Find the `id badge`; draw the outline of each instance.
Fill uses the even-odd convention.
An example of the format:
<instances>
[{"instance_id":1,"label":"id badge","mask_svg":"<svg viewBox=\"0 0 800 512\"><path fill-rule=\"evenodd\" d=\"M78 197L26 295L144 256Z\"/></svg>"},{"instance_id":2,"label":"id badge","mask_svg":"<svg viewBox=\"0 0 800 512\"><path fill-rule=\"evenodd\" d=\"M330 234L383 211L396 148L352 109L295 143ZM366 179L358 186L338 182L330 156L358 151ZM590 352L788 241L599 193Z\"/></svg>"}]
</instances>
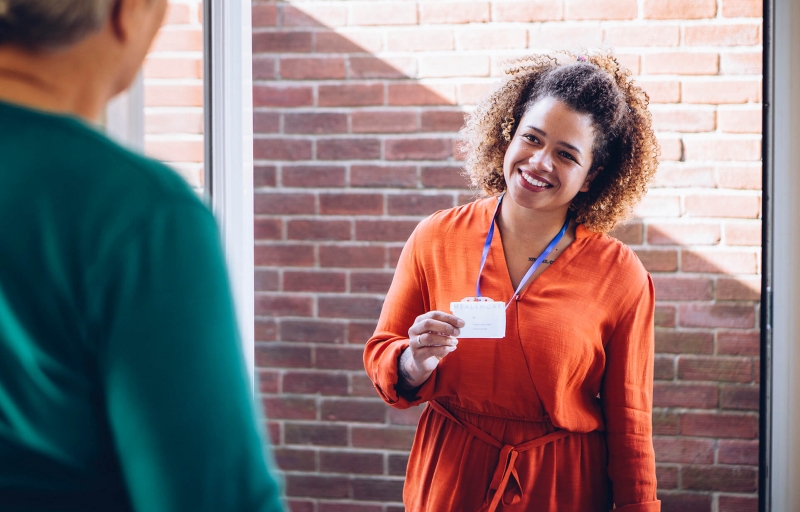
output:
<instances>
[{"instance_id":1,"label":"id badge","mask_svg":"<svg viewBox=\"0 0 800 512\"><path fill-rule=\"evenodd\" d=\"M466 338L504 338L506 330L506 317L505 302L496 302L491 299L483 297L470 297L458 302L451 302L450 307L453 314L463 320L465 324L460 330L459 339Z\"/></svg>"}]
</instances>

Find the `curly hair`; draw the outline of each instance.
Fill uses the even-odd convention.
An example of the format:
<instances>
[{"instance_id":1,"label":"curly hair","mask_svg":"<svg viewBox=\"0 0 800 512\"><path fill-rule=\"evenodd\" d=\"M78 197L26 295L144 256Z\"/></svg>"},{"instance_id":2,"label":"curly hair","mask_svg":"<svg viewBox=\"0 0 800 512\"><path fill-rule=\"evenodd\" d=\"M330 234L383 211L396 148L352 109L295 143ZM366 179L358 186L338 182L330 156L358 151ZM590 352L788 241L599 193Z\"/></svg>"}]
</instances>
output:
<instances>
[{"instance_id":1,"label":"curly hair","mask_svg":"<svg viewBox=\"0 0 800 512\"><path fill-rule=\"evenodd\" d=\"M480 103L468 117L460 135L461 150L466 155L465 174L474 187L490 195L502 193L506 187L503 171L504 156L522 116L538 100L549 97L560 101L573 110L591 117L595 138L592 153L592 166L588 173L594 176L589 192L579 192L569 207L575 220L594 232L608 232L617 224L629 217L635 205L647 191L647 185L654 176L658 163L659 147L651 126L651 114L647 109L649 98L643 90L632 82L629 71L621 66L612 55L600 53L579 54L561 52L555 55L534 55L513 61L506 72L510 77L501 87Z\"/></svg>"}]
</instances>

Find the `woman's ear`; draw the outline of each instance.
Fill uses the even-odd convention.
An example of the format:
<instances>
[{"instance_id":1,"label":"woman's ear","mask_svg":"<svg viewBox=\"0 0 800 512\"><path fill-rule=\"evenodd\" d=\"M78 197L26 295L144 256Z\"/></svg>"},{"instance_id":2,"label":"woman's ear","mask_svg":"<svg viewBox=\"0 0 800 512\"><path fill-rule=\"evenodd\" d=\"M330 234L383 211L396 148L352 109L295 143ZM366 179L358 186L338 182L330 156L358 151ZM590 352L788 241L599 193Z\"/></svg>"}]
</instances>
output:
<instances>
[{"instance_id":1,"label":"woman's ear","mask_svg":"<svg viewBox=\"0 0 800 512\"><path fill-rule=\"evenodd\" d=\"M580 189L580 192L587 192L590 190L590 186L592 182L596 177L603 169L603 167L599 167L594 169L593 169L588 173L585 181Z\"/></svg>"}]
</instances>

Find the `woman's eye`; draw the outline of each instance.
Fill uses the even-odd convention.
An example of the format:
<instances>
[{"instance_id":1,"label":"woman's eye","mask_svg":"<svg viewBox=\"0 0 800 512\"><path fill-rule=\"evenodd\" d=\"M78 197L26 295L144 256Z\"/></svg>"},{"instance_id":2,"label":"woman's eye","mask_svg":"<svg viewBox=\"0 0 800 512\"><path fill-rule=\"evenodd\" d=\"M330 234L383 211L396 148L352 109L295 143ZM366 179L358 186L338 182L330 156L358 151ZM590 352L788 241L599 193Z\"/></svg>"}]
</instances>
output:
<instances>
[{"instance_id":1,"label":"woman's eye","mask_svg":"<svg viewBox=\"0 0 800 512\"><path fill-rule=\"evenodd\" d=\"M561 155L564 157L577 163L577 160L570 154L566 152L562 152Z\"/></svg>"},{"instance_id":2,"label":"woman's eye","mask_svg":"<svg viewBox=\"0 0 800 512\"><path fill-rule=\"evenodd\" d=\"M534 135L530 134L523 134L523 138L531 142L538 142L538 140Z\"/></svg>"}]
</instances>

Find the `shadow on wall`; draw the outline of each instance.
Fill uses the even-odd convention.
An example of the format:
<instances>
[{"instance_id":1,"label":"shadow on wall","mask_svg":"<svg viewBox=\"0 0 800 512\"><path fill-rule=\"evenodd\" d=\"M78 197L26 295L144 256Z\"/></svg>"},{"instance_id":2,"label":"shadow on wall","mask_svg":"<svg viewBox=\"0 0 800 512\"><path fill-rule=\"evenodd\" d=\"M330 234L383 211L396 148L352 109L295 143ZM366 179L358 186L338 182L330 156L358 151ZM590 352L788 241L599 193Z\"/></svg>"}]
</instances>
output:
<instances>
[{"instance_id":1,"label":"shadow on wall","mask_svg":"<svg viewBox=\"0 0 800 512\"><path fill-rule=\"evenodd\" d=\"M393 410L381 402L364 372L361 358L364 342L371 336L401 248L418 221L436 210L452 207L475 199L462 177L454 142L466 111L498 82L500 62L534 46L527 28L462 27L457 31L417 26L375 27L371 20L412 16L395 5L390 18L383 16L381 3L355 12L340 1L308 6L280 2L254 4L255 198L256 225L256 356L262 396L279 465L285 473L288 499L292 511L331 510L402 511L403 474L420 410ZM761 237L759 221L709 219L713 203L731 199L670 193L683 180L711 189L720 187L717 169L683 163L684 149L677 138L678 156L666 166L635 220L612 233L635 250L653 276L657 294L656 372L654 425L660 493L666 511L694 507L704 511L731 492L729 503L754 504L757 477L759 253L744 246ZM758 218L758 197L732 194L737 202L732 217ZM666 153L675 153L675 134L666 136ZM737 250L734 234L739 233L742 247ZM478 55L490 43L497 49ZM345 26L356 17L362 26Z\"/></svg>"}]
</instances>

